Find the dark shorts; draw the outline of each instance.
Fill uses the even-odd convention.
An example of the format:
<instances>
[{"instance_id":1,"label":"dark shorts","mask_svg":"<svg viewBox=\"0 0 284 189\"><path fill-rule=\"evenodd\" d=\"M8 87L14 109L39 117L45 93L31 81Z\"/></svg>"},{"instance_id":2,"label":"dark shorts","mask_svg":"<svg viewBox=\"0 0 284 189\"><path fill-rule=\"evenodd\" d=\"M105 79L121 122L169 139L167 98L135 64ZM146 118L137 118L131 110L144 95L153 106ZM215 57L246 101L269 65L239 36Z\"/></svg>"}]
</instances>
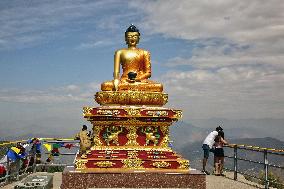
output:
<instances>
[{"instance_id":1,"label":"dark shorts","mask_svg":"<svg viewBox=\"0 0 284 189\"><path fill-rule=\"evenodd\" d=\"M224 157L224 152L223 148L215 148L214 155L216 157Z\"/></svg>"},{"instance_id":2,"label":"dark shorts","mask_svg":"<svg viewBox=\"0 0 284 189\"><path fill-rule=\"evenodd\" d=\"M203 144L202 146L204 153L204 158L208 159L209 157L210 148L207 144Z\"/></svg>"}]
</instances>

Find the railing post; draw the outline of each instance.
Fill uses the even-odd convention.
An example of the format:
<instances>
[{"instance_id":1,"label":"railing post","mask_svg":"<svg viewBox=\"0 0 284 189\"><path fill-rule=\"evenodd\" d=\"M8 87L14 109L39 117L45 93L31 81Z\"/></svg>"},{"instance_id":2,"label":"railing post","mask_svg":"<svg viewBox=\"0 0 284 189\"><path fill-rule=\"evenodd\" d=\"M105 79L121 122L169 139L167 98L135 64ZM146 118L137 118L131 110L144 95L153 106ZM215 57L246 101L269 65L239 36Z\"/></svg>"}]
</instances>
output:
<instances>
[{"instance_id":1,"label":"railing post","mask_svg":"<svg viewBox=\"0 0 284 189\"><path fill-rule=\"evenodd\" d=\"M33 161L34 159L32 167L32 172L35 173L37 168L36 165L36 160L37 162L36 157L36 155L33 155Z\"/></svg>"},{"instance_id":2,"label":"railing post","mask_svg":"<svg viewBox=\"0 0 284 189\"><path fill-rule=\"evenodd\" d=\"M237 163L237 145L234 145L234 180L237 180L238 164Z\"/></svg>"},{"instance_id":3,"label":"railing post","mask_svg":"<svg viewBox=\"0 0 284 189\"><path fill-rule=\"evenodd\" d=\"M10 171L10 160L7 156L7 161L6 172L6 176L5 183L9 183L7 182L9 181L11 172Z\"/></svg>"},{"instance_id":4,"label":"railing post","mask_svg":"<svg viewBox=\"0 0 284 189\"><path fill-rule=\"evenodd\" d=\"M15 159L16 173L16 180L19 181L20 177L19 178L20 174L20 164L21 162L20 161L22 160L18 159L16 161Z\"/></svg>"},{"instance_id":5,"label":"railing post","mask_svg":"<svg viewBox=\"0 0 284 189\"><path fill-rule=\"evenodd\" d=\"M265 148L264 153L264 165L265 179L265 189L268 189L269 187L268 172L268 162L267 151Z\"/></svg>"}]
</instances>

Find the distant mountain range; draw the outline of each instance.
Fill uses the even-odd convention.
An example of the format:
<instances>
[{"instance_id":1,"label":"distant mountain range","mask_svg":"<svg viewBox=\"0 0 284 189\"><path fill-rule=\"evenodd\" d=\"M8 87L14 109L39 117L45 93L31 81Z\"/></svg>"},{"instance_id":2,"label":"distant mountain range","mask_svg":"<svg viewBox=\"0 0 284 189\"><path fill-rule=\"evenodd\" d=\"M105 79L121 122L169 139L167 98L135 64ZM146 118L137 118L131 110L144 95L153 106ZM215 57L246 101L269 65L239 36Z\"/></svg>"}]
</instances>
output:
<instances>
[{"instance_id":1,"label":"distant mountain range","mask_svg":"<svg viewBox=\"0 0 284 189\"><path fill-rule=\"evenodd\" d=\"M251 138L264 138L269 137L277 139L284 142L284 119L278 119L273 121L269 119L265 121L263 120L240 120L239 122L236 120L224 120L222 121L218 119L211 119L213 120L194 121L193 120L194 124L190 122L180 121L176 123L170 127L171 140L173 140L173 144L178 148L187 143L191 143L204 140L205 137L219 125L223 127L225 134L225 138L230 141L232 140L244 138L248 139Z\"/></svg>"},{"instance_id":2,"label":"distant mountain range","mask_svg":"<svg viewBox=\"0 0 284 189\"><path fill-rule=\"evenodd\" d=\"M263 119L248 119L232 120L220 118L213 118L211 119L194 119L186 121L179 121L175 123L170 127L172 139L175 145L179 146L185 143L203 140L205 136L219 125L223 126L227 139L244 138L258 138L271 137L284 141L284 119L273 119L269 118ZM4 122L0 119L0 140L9 140L22 139L27 137L38 136L44 137L51 136L72 138L81 128L83 124L90 125L85 120L75 117L71 119L67 119L63 116L58 116L46 118L26 118L29 120L22 120L16 117L8 122Z\"/></svg>"},{"instance_id":3,"label":"distant mountain range","mask_svg":"<svg viewBox=\"0 0 284 189\"><path fill-rule=\"evenodd\" d=\"M213 118L209 119L194 119L187 121L196 127L208 129L210 130L213 129L219 125L223 126L225 133L226 131L227 138L261 138L270 137L278 139L284 141L284 119L274 119L270 118L254 119L232 119L217 118Z\"/></svg>"}]
</instances>

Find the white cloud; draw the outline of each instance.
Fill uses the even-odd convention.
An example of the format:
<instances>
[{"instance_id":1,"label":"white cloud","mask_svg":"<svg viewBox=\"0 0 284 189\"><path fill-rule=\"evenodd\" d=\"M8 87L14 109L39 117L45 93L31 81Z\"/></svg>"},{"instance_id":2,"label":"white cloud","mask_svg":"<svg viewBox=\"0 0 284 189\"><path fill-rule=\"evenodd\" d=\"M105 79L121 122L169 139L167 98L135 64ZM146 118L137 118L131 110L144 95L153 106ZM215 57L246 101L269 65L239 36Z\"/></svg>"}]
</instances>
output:
<instances>
[{"instance_id":1,"label":"white cloud","mask_svg":"<svg viewBox=\"0 0 284 189\"><path fill-rule=\"evenodd\" d=\"M69 85L65 87L67 88L65 89L71 90L69 91L74 91L79 89L79 86L75 85Z\"/></svg>"},{"instance_id":2,"label":"white cloud","mask_svg":"<svg viewBox=\"0 0 284 189\"><path fill-rule=\"evenodd\" d=\"M95 91L99 91L100 89L101 84L97 82L92 82L88 84L87 83L87 88L88 88Z\"/></svg>"},{"instance_id":3,"label":"white cloud","mask_svg":"<svg viewBox=\"0 0 284 189\"><path fill-rule=\"evenodd\" d=\"M169 0L159 0L157 1L135 1L131 3L131 6L139 10L143 10L145 15L143 25L147 32L155 33L159 33L165 36L194 41L197 45L193 51L192 59L190 60L192 64L207 66L222 65L259 63L272 64L282 64L284 48L284 4L282 0L262 1L256 0L246 1L222 0L211 2L203 0L199 1L191 1L183 0L176 2Z\"/></svg>"},{"instance_id":4,"label":"white cloud","mask_svg":"<svg viewBox=\"0 0 284 189\"><path fill-rule=\"evenodd\" d=\"M81 102L86 102L90 101L93 97L95 93L99 90L99 86L96 82L92 82L94 83L91 83L80 86L72 84L71 85L63 86L55 88L51 88L43 90L30 90L8 89L1 89L0 92L0 102L24 103L36 103L34 104L41 103L46 104L59 103L63 103L70 102L68 103Z\"/></svg>"},{"instance_id":5,"label":"white cloud","mask_svg":"<svg viewBox=\"0 0 284 189\"><path fill-rule=\"evenodd\" d=\"M2 140L6 137L14 138L16 136L26 137L32 134L40 137L45 136L73 137L80 129L82 124L90 124L82 117L82 107L87 106L98 106L94 101L94 94L97 92L100 85L96 82L92 82L81 85L72 84L43 90L30 90L10 89L4 88L0 89L0 131Z\"/></svg>"},{"instance_id":6,"label":"white cloud","mask_svg":"<svg viewBox=\"0 0 284 189\"><path fill-rule=\"evenodd\" d=\"M59 1L25 1L16 3L7 1L5 6L0 11L0 23L1 27L0 32L0 49L24 48L43 43L56 39L62 39L74 31L89 30L92 28L110 27L110 20L119 14L114 11L116 10L120 10L119 6L123 7L123 2L111 0L101 1L91 1L79 0L71 2L64 0ZM103 14L107 14L111 13L110 17ZM103 23L107 24L109 25L100 25Z\"/></svg>"},{"instance_id":7,"label":"white cloud","mask_svg":"<svg viewBox=\"0 0 284 189\"><path fill-rule=\"evenodd\" d=\"M192 51L192 57L188 58L179 57L175 57L169 60L165 65L172 67L183 65L187 65L196 68L217 68L231 66L243 66L245 65L250 66L254 65L255 66L269 66L273 69L284 69L284 65L281 61L284 59L284 55L280 53L276 55L274 53L270 54L266 53L260 53L262 52L255 53L256 49L248 49L244 50L240 49L233 49L226 45L222 46L209 46L202 48L197 48ZM233 52L226 53L226 49L227 49Z\"/></svg>"},{"instance_id":8,"label":"white cloud","mask_svg":"<svg viewBox=\"0 0 284 189\"><path fill-rule=\"evenodd\" d=\"M18 4L10 8L0 9L0 49L6 48L25 47L44 41L52 40L54 36L63 37L70 32L82 29L81 25L90 27L94 25L102 29L107 28L115 31L124 20L135 20L141 24L145 34L161 34L166 37L182 39L187 42L196 44L187 57L172 57L166 64L175 70L162 76L166 91L170 93L170 103L176 107L181 107L189 118L193 117L198 118L223 117L232 118L253 118L269 117L282 118L284 114L283 109L284 69L283 65L284 55L284 3L280 0L261 1L257 0L243 1L227 0L209 1L201 0L191 1L183 0L131 1L129 7L139 11L114 13L109 10L117 10L121 8L121 1L77 1L73 2L61 0L52 2L46 1ZM72 85L60 87L48 90L38 91L32 90L26 91L12 90L0 90L0 101L11 102L43 103L66 102L74 103L90 101L100 85L96 82L82 86ZM95 38L88 36L77 49L94 48L108 43L107 39L101 39L99 32ZM190 65L188 71L178 70L179 65ZM113 14L107 15L104 11L108 11Z\"/></svg>"},{"instance_id":9,"label":"white cloud","mask_svg":"<svg viewBox=\"0 0 284 189\"><path fill-rule=\"evenodd\" d=\"M162 80L164 81L165 87L170 96L170 105L183 109L185 113L185 119L198 118L225 117L229 119L258 118L268 117L277 118L283 117L284 113L283 105L284 103L284 73L280 71L272 71L267 69L245 66L247 67L230 67L214 69L198 69L191 71L180 71L170 72L163 76Z\"/></svg>"},{"instance_id":10,"label":"white cloud","mask_svg":"<svg viewBox=\"0 0 284 189\"><path fill-rule=\"evenodd\" d=\"M168 37L182 39L193 45L187 56L179 56L170 58L166 65L173 70L161 77L170 96L170 103L176 107L180 107L184 110L186 119L219 117L234 118L260 118L267 117L282 118L284 114L284 66L283 62L284 42L284 4L282 0L263 1L255 0L248 1L220 0L212 2L204 0L188 1L159 0L155 1L133 1L131 6L144 13L143 26L148 33L159 34Z\"/></svg>"},{"instance_id":11,"label":"white cloud","mask_svg":"<svg viewBox=\"0 0 284 189\"><path fill-rule=\"evenodd\" d=\"M279 64L283 61L284 43L284 4L282 0L267 1L260 1L256 0L246 1L222 0L212 2L204 1L192 1L182 0L177 2L170 0L158 1L152 1L143 2L136 1L132 2L130 6L143 10L146 16L142 21L142 24L148 33L159 33L165 36L194 41L199 45L193 51L192 64L210 66L215 66L215 63L220 64L243 64L252 63Z\"/></svg>"},{"instance_id":12,"label":"white cloud","mask_svg":"<svg viewBox=\"0 0 284 189\"><path fill-rule=\"evenodd\" d=\"M146 16L144 21L144 25L149 31L161 33L172 37L176 37L186 39L206 38L215 37L226 37L237 41L252 42L256 39L278 39L281 35L283 38L283 20L284 16L283 11L284 5L282 0L263 1L255 0L248 1L220 0L212 2L204 0L193 1L181 0L177 2L173 0L159 0L157 1L134 1L131 5L136 8L145 11Z\"/></svg>"},{"instance_id":13,"label":"white cloud","mask_svg":"<svg viewBox=\"0 0 284 189\"><path fill-rule=\"evenodd\" d=\"M81 43L78 47L74 48L78 50L83 50L88 49L100 47L109 46L113 44L115 42L113 42L109 40L98 40L100 41L91 42Z\"/></svg>"}]
</instances>

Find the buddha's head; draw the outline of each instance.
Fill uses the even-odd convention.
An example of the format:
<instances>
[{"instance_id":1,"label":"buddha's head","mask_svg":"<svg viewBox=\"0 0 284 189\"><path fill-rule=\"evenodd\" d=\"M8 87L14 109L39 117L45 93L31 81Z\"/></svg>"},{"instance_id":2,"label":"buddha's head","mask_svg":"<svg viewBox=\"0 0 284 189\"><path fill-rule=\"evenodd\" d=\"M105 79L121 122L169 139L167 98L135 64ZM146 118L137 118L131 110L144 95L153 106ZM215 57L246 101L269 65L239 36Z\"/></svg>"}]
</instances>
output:
<instances>
[{"instance_id":1,"label":"buddha's head","mask_svg":"<svg viewBox=\"0 0 284 189\"><path fill-rule=\"evenodd\" d=\"M133 25L131 24L128 28L125 33L125 40L127 45L131 47L135 47L139 42L140 36L139 30Z\"/></svg>"}]
</instances>

